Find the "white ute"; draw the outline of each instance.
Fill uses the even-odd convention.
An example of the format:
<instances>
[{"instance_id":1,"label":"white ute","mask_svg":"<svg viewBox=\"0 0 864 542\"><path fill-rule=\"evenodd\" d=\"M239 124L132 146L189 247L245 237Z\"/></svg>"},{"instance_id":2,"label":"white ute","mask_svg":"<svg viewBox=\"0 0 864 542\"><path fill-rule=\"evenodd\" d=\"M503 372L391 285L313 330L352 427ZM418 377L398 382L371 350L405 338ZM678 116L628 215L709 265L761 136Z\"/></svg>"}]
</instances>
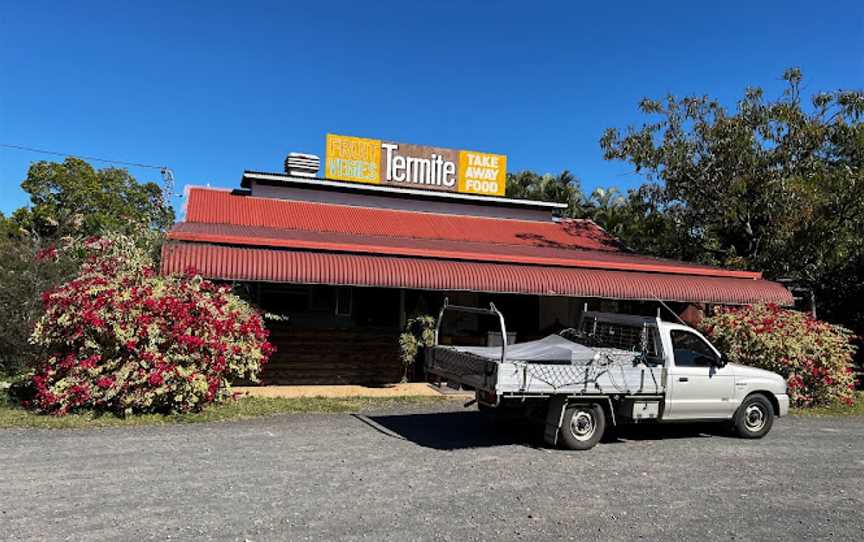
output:
<instances>
[{"instance_id":1,"label":"white ute","mask_svg":"<svg viewBox=\"0 0 864 542\"><path fill-rule=\"evenodd\" d=\"M450 305L445 301L438 318L434 346L427 350L425 366L428 375L475 390L479 409L495 412L515 411L545 420L545 439L548 444L576 450L590 449L598 443L607 427L626 423L704 421L727 421L741 438L762 438L771 428L774 418L788 414L789 402L785 381L779 374L731 363L694 328L649 317L584 311L578 326L536 341L508 345L504 317L491 303L488 309ZM497 317L501 330L502 346L486 347L440 345L441 323L448 310Z\"/></svg>"}]
</instances>

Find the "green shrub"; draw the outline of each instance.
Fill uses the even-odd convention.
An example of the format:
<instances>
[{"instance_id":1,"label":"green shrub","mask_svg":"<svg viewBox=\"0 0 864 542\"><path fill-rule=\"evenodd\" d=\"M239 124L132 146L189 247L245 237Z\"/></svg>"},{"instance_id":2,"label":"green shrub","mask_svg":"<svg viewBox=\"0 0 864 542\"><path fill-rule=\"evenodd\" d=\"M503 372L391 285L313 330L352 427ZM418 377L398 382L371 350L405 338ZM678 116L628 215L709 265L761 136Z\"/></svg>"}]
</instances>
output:
<instances>
[{"instance_id":1,"label":"green shrub","mask_svg":"<svg viewBox=\"0 0 864 542\"><path fill-rule=\"evenodd\" d=\"M699 325L718 347L728 355L730 361L774 371L787 378L788 393L795 406L825 405L837 401L853 404L855 382L852 365L855 348L851 345L852 333L847 329L814 319L807 313L782 309L775 305L761 305L736 308L721 308L713 315L704 319Z\"/></svg>"},{"instance_id":2,"label":"green shrub","mask_svg":"<svg viewBox=\"0 0 864 542\"><path fill-rule=\"evenodd\" d=\"M414 366L419 355L424 347L428 347L434 345L434 337L436 322L434 317L427 315L414 316L408 320L404 332L399 336L400 352L400 358L402 362L404 371L402 381L406 382L408 378L408 371Z\"/></svg>"}]
</instances>

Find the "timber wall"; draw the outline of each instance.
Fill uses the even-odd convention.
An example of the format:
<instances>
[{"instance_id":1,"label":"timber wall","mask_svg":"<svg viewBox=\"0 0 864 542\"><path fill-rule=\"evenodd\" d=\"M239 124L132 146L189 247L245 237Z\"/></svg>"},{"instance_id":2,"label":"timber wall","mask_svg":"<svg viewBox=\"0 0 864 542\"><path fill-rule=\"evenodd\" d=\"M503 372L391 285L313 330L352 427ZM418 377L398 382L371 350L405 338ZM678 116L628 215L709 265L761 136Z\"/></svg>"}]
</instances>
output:
<instances>
[{"instance_id":1,"label":"timber wall","mask_svg":"<svg viewBox=\"0 0 864 542\"><path fill-rule=\"evenodd\" d=\"M341 384L383 384L399 382L402 376L402 368L399 359L398 332L392 329L379 328L325 329L305 329L271 321L268 326L271 331L270 340L277 348L261 375L262 383L270 385Z\"/></svg>"}]
</instances>

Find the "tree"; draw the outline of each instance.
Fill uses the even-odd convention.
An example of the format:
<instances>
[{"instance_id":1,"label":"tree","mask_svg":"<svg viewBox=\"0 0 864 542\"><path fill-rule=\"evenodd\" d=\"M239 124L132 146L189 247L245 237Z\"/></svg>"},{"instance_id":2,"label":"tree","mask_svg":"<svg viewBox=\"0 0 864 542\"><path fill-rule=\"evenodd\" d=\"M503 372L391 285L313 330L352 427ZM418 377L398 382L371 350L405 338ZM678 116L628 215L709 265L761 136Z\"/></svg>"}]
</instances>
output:
<instances>
[{"instance_id":1,"label":"tree","mask_svg":"<svg viewBox=\"0 0 864 542\"><path fill-rule=\"evenodd\" d=\"M646 253L663 255L685 259L692 255L692 251L686 251L687 243L674 237L675 230L670 206L661 205L656 187L647 184L624 195L615 187L606 188L598 187L586 198L583 194L579 180L566 170L557 176L549 174L541 175L531 171L524 171L507 175L507 193L509 197L566 203L569 207L559 214L563 217L591 219L611 234L624 241L624 246L636 247Z\"/></svg>"},{"instance_id":2,"label":"tree","mask_svg":"<svg viewBox=\"0 0 864 542\"><path fill-rule=\"evenodd\" d=\"M43 313L39 296L43 291L68 279L76 272L80 263L80 255L64 248L84 238L117 232L133 236L141 248L157 255L162 233L174 220L174 211L164 203L159 186L154 183L139 183L126 170L111 168L97 170L82 160L70 157L63 162L38 162L31 165L21 187L30 195L30 206L19 209L7 218L0 214L0 373L14 373L31 364L41 355L39 349L27 341L35 323Z\"/></svg>"},{"instance_id":3,"label":"tree","mask_svg":"<svg viewBox=\"0 0 864 542\"><path fill-rule=\"evenodd\" d=\"M507 175L507 183L506 192L508 197L514 198L556 202L569 204L567 209L562 215L569 217L580 216L584 201L580 181L566 170L558 175L547 174L541 175L531 171L524 171Z\"/></svg>"},{"instance_id":4,"label":"tree","mask_svg":"<svg viewBox=\"0 0 864 542\"><path fill-rule=\"evenodd\" d=\"M31 164L21 188L30 195L31 206L18 209L12 216L12 221L25 232L45 238L49 237L56 238L72 235L91 236L107 231L132 232L143 226L162 231L174 222L174 210L164 203L161 189L158 184L151 182L140 184L126 169L108 168L97 170L81 159L68 157L62 163L42 161Z\"/></svg>"},{"instance_id":5,"label":"tree","mask_svg":"<svg viewBox=\"0 0 864 542\"><path fill-rule=\"evenodd\" d=\"M667 238L662 242L624 237L626 244L660 255L764 271L771 278L789 278L814 289L835 321L848 322L852 317L832 281L846 276L844 290L857 292L860 307L864 242L864 91L816 92L805 105L800 92L802 74L797 68L784 72L787 87L779 99L767 102L761 89L749 88L732 113L708 96L680 98L668 95L664 101L643 99L639 109L653 119L638 128L606 130L600 141L606 159L628 161L649 180L629 201L635 207L642 206L643 217L660 216L651 226Z\"/></svg>"},{"instance_id":6,"label":"tree","mask_svg":"<svg viewBox=\"0 0 864 542\"><path fill-rule=\"evenodd\" d=\"M44 248L39 239L28 237L20 238L4 235L0 239L0 374L17 372L42 354L41 348L29 343L28 339L36 322L42 313L41 293L71 276L78 267L78 258L71 254L65 254L60 258L54 258L54 248ZM4 228L11 227L9 221L5 221Z\"/></svg>"},{"instance_id":7,"label":"tree","mask_svg":"<svg viewBox=\"0 0 864 542\"><path fill-rule=\"evenodd\" d=\"M627 226L628 217L627 200L616 187L605 188L599 187L593 190L590 196L584 204L582 214L589 217L611 234L620 237Z\"/></svg>"}]
</instances>

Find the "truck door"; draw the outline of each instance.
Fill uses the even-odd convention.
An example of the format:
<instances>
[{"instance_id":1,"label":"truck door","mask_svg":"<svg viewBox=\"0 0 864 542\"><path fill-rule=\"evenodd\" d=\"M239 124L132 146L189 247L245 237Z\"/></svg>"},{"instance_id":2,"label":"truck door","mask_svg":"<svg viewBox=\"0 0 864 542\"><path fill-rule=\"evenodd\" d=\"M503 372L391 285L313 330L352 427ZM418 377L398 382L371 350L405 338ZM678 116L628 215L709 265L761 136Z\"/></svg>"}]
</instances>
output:
<instances>
[{"instance_id":1,"label":"truck door","mask_svg":"<svg viewBox=\"0 0 864 542\"><path fill-rule=\"evenodd\" d=\"M709 419L730 417L734 408L732 400L734 389L734 379L730 368L717 368L718 353L697 333L684 329L671 329L670 336L674 362L669 366L668 377L669 389L663 419Z\"/></svg>"}]
</instances>

